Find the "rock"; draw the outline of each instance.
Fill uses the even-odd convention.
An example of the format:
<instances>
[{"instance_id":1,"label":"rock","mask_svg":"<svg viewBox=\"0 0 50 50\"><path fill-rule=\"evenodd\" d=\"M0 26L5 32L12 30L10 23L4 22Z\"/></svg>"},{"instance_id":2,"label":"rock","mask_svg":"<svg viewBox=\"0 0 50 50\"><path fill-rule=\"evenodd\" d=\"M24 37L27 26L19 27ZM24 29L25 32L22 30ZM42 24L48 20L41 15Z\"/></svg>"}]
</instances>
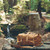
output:
<instances>
[{"instance_id":1,"label":"rock","mask_svg":"<svg viewBox=\"0 0 50 50\"><path fill-rule=\"evenodd\" d=\"M50 41L50 33L48 31L48 33L43 35L42 38L43 41Z\"/></svg>"},{"instance_id":2,"label":"rock","mask_svg":"<svg viewBox=\"0 0 50 50\"><path fill-rule=\"evenodd\" d=\"M0 38L0 50L2 50L2 48L4 44L8 44L8 41L4 38Z\"/></svg>"},{"instance_id":3,"label":"rock","mask_svg":"<svg viewBox=\"0 0 50 50\"><path fill-rule=\"evenodd\" d=\"M10 46L7 39L5 38L0 38L0 50L5 50L10 49L14 50L12 49L16 50Z\"/></svg>"},{"instance_id":4,"label":"rock","mask_svg":"<svg viewBox=\"0 0 50 50\"><path fill-rule=\"evenodd\" d=\"M6 40L7 40L9 44L14 44L15 43L15 39L10 37L6 38Z\"/></svg>"},{"instance_id":5,"label":"rock","mask_svg":"<svg viewBox=\"0 0 50 50\"><path fill-rule=\"evenodd\" d=\"M46 12L42 12L41 11L42 15L46 15Z\"/></svg>"},{"instance_id":6,"label":"rock","mask_svg":"<svg viewBox=\"0 0 50 50\"><path fill-rule=\"evenodd\" d=\"M9 44L4 44L2 48L2 50L16 50L13 46L12 48Z\"/></svg>"}]
</instances>

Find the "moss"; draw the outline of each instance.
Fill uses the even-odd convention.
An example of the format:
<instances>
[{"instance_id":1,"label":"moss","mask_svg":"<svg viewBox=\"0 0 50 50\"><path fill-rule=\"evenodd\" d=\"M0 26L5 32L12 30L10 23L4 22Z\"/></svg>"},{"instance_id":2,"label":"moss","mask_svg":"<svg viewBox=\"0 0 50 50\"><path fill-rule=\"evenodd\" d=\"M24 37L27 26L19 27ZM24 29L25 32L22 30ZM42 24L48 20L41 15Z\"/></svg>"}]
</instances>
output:
<instances>
[{"instance_id":1,"label":"moss","mask_svg":"<svg viewBox=\"0 0 50 50\"><path fill-rule=\"evenodd\" d=\"M16 36L20 33L22 33L26 31L27 31L27 27L25 25L21 25L13 24L10 26L10 31L11 35ZM2 24L2 29L4 34L5 34L6 37L7 35L7 25L5 23L3 26Z\"/></svg>"},{"instance_id":2,"label":"moss","mask_svg":"<svg viewBox=\"0 0 50 50\"><path fill-rule=\"evenodd\" d=\"M18 25L14 24L13 26L13 24L10 26L10 30L16 29L14 30L18 29L21 30L22 29L26 29L28 28L24 25ZM2 27L5 31L7 29L7 25L5 23L3 26L2 24Z\"/></svg>"},{"instance_id":3,"label":"moss","mask_svg":"<svg viewBox=\"0 0 50 50\"><path fill-rule=\"evenodd\" d=\"M27 29L25 25L17 25L12 29Z\"/></svg>"}]
</instances>

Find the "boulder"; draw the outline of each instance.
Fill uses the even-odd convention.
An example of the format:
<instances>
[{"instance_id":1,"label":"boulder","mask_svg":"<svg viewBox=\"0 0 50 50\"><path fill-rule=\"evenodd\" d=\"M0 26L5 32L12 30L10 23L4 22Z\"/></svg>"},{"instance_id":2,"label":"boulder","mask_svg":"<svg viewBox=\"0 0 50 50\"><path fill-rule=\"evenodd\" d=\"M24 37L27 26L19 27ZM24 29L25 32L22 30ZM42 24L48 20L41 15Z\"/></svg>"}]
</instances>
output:
<instances>
[{"instance_id":1,"label":"boulder","mask_svg":"<svg viewBox=\"0 0 50 50\"><path fill-rule=\"evenodd\" d=\"M48 32L48 33L43 35L42 38L43 42L50 41L50 32Z\"/></svg>"},{"instance_id":2,"label":"boulder","mask_svg":"<svg viewBox=\"0 0 50 50\"><path fill-rule=\"evenodd\" d=\"M12 47L8 44L4 44L2 50L17 50L13 47Z\"/></svg>"}]
</instances>

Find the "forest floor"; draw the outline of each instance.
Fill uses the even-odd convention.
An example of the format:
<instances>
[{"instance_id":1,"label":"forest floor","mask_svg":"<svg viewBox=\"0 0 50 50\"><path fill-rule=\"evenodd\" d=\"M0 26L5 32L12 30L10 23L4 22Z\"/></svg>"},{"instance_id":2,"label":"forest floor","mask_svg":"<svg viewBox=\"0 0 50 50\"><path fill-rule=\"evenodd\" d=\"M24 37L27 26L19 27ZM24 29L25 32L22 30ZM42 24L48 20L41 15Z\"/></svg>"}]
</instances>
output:
<instances>
[{"instance_id":1,"label":"forest floor","mask_svg":"<svg viewBox=\"0 0 50 50\"><path fill-rule=\"evenodd\" d=\"M3 45L8 43L9 42L5 39L7 38L1 38L0 36L0 50L2 50ZM44 42L49 42L50 41L49 37L50 39L50 32L48 33L47 33L43 35L43 39L45 39Z\"/></svg>"},{"instance_id":2,"label":"forest floor","mask_svg":"<svg viewBox=\"0 0 50 50\"><path fill-rule=\"evenodd\" d=\"M0 50L2 50L3 45L7 43L8 43L5 38L1 38L0 36Z\"/></svg>"}]
</instances>

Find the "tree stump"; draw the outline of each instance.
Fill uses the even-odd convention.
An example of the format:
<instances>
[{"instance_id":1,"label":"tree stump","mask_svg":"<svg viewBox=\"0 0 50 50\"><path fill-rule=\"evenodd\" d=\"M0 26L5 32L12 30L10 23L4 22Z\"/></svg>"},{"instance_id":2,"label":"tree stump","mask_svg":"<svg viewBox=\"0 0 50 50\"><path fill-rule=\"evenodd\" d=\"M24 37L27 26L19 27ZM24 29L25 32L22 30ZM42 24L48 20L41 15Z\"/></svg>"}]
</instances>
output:
<instances>
[{"instance_id":1,"label":"tree stump","mask_svg":"<svg viewBox=\"0 0 50 50\"><path fill-rule=\"evenodd\" d=\"M41 20L39 16L38 12L34 13L30 13L28 21L28 26L29 26L31 31L38 30L41 28Z\"/></svg>"}]
</instances>

